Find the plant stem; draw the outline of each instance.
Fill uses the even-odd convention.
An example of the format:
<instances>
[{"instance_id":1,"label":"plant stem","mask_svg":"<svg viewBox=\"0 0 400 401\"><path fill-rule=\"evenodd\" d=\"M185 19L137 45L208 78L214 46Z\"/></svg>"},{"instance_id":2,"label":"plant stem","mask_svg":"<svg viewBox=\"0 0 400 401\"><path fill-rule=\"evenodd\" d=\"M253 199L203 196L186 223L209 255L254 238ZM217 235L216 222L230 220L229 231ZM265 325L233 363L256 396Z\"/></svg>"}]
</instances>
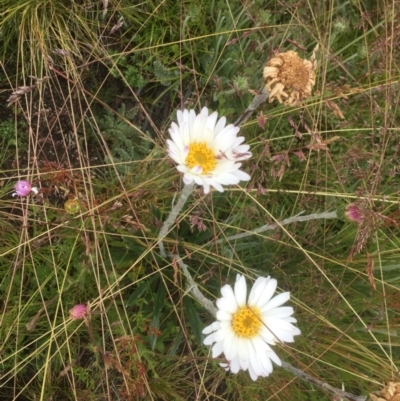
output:
<instances>
[{"instance_id":1,"label":"plant stem","mask_svg":"<svg viewBox=\"0 0 400 401\"><path fill-rule=\"evenodd\" d=\"M337 219L337 211L331 212L316 213L304 216L301 216L302 212L297 215L281 221L282 222L268 224L260 227L249 232L242 233L218 240L216 243L221 243L225 242L239 239L243 238L266 231L275 229L276 228L296 222L301 222L313 220L318 219Z\"/></svg>"},{"instance_id":2,"label":"plant stem","mask_svg":"<svg viewBox=\"0 0 400 401\"><path fill-rule=\"evenodd\" d=\"M178 201L172 209L167 219L165 220L157 238L157 242L159 247L161 256L165 258L167 255L162 240L166 236L172 225L175 221L186 202L189 196L193 191L194 183L185 185L178 200Z\"/></svg>"},{"instance_id":3,"label":"plant stem","mask_svg":"<svg viewBox=\"0 0 400 401\"><path fill-rule=\"evenodd\" d=\"M333 387L327 383L315 378L296 368L284 361L282 361L282 367L286 370L291 372L301 379L314 385L315 385L328 392L335 395L335 396L347 399L351 401L365 401L367 398L367 396L358 396Z\"/></svg>"},{"instance_id":4,"label":"plant stem","mask_svg":"<svg viewBox=\"0 0 400 401\"><path fill-rule=\"evenodd\" d=\"M174 259L181 269L186 278L188 282L188 289L196 299L212 316L216 318L217 309L214 305L212 301L205 297L200 290L197 284L192 277L188 269L188 267L182 260L179 255L171 254L170 257Z\"/></svg>"},{"instance_id":5,"label":"plant stem","mask_svg":"<svg viewBox=\"0 0 400 401\"><path fill-rule=\"evenodd\" d=\"M269 93L266 89L265 86L259 94L255 96L254 96L253 100L248 107L239 117L234 123L235 126L238 126L244 124L255 110L263 103L269 98Z\"/></svg>"}]
</instances>

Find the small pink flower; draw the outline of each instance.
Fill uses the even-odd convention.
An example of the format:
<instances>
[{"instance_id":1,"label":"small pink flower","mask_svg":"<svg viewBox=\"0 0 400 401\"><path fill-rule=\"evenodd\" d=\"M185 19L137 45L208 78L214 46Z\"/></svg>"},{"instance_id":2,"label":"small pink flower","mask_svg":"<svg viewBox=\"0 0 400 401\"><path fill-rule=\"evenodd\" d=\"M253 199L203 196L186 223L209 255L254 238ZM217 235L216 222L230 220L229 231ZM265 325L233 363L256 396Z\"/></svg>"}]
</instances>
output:
<instances>
[{"instance_id":1,"label":"small pink flower","mask_svg":"<svg viewBox=\"0 0 400 401\"><path fill-rule=\"evenodd\" d=\"M354 221L352 222L360 223L363 219L363 217L362 212L360 208L356 203L351 203L353 204L348 205L346 209L346 214L349 220Z\"/></svg>"},{"instance_id":2,"label":"small pink flower","mask_svg":"<svg viewBox=\"0 0 400 401\"><path fill-rule=\"evenodd\" d=\"M12 196L25 196L29 195L31 191L35 193L37 195L38 191L37 187L32 187L31 183L27 181L23 180L21 180L16 183L15 188L14 186L15 191L16 192L12 193Z\"/></svg>"},{"instance_id":3,"label":"small pink flower","mask_svg":"<svg viewBox=\"0 0 400 401\"><path fill-rule=\"evenodd\" d=\"M69 312L72 319L82 319L86 315L87 309L86 305L82 304L78 304L74 306Z\"/></svg>"}]
</instances>

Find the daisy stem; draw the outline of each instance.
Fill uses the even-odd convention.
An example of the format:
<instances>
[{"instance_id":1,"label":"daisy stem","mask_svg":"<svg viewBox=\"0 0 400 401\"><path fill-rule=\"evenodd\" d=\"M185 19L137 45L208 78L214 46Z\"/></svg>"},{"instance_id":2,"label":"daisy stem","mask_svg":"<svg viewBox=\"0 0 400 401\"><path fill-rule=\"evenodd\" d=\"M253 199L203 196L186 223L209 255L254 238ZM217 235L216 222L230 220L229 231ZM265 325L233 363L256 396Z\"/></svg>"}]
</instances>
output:
<instances>
[{"instance_id":1,"label":"daisy stem","mask_svg":"<svg viewBox=\"0 0 400 401\"><path fill-rule=\"evenodd\" d=\"M225 238L216 241L216 243L221 243L230 241L244 238L253 235L261 233L265 231L272 230L279 227L290 224L290 223L301 222L319 219L334 219L338 218L336 210L332 212L315 213L305 216L301 216L302 212L292 217L283 220L277 223L273 223L262 226L249 232L238 234Z\"/></svg>"},{"instance_id":2,"label":"daisy stem","mask_svg":"<svg viewBox=\"0 0 400 401\"><path fill-rule=\"evenodd\" d=\"M234 123L235 126L239 126L245 123L254 111L263 103L269 98L269 93L266 89L265 87L264 87L261 92L261 93L255 96L254 96L253 100L249 106L247 108L239 117Z\"/></svg>"},{"instance_id":3,"label":"daisy stem","mask_svg":"<svg viewBox=\"0 0 400 401\"><path fill-rule=\"evenodd\" d=\"M157 238L157 242L159 247L161 256L165 258L167 255L162 240L166 236L172 225L175 221L186 202L189 196L193 191L194 183L190 183L192 184L185 185L177 202L173 207L167 219L165 220Z\"/></svg>"},{"instance_id":4,"label":"daisy stem","mask_svg":"<svg viewBox=\"0 0 400 401\"><path fill-rule=\"evenodd\" d=\"M200 290L197 284L192 277L188 269L188 267L182 260L179 255L168 255L174 259L181 269L186 278L188 282L188 288L196 300L216 319L217 310L212 301L205 297Z\"/></svg>"},{"instance_id":5,"label":"daisy stem","mask_svg":"<svg viewBox=\"0 0 400 401\"><path fill-rule=\"evenodd\" d=\"M195 281L193 279L188 269L188 267L177 254L167 254L162 241L172 225L175 221L186 202L189 196L193 191L194 183L185 185L177 202L173 207L168 217L163 224L158 236L157 240L159 247L161 256L165 258L167 256L173 259L178 264L186 278L188 283L189 290L197 301L216 318L217 310L213 303L203 295Z\"/></svg>"},{"instance_id":6,"label":"daisy stem","mask_svg":"<svg viewBox=\"0 0 400 401\"><path fill-rule=\"evenodd\" d=\"M333 387L327 383L315 378L296 368L284 361L282 361L282 367L286 370L291 372L295 375L301 379L319 387L324 390L342 399L346 399L350 401L365 401L367 397L365 396L358 396Z\"/></svg>"}]
</instances>

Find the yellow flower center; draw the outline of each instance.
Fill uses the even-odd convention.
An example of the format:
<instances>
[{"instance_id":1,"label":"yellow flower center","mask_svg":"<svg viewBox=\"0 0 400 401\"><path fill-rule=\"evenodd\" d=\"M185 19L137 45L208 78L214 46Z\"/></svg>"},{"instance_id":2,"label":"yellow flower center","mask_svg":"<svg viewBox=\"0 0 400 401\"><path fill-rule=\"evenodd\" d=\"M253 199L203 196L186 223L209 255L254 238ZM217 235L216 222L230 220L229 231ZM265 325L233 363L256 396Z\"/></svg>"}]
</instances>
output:
<instances>
[{"instance_id":1,"label":"yellow flower center","mask_svg":"<svg viewBox=\"0 0 400 401\"><path fill-rule=\"evenodd\" d=\"M233 315L232 322L232 328L234 332L238 337L247 338L252 338L258 335L260 332L262 324L260 311L256 308L250 308L248 305L243 307L239 308L237 312Z\"/></svg>"},{"instance_id":2,"label":"yellow flower center","mask_svg":"<svg viewBox=\"0 0 400 401\"><path fill-rule=\"evenodd\" d=\"M191 168L198 166L202 167L202 174L206 174L214 169L216 165L216 158L213 152L206 143L199 142L197 143L193 143L189 145L189 152L187 156L185 161L187 166Z\"/></svg>"}]
</instances>

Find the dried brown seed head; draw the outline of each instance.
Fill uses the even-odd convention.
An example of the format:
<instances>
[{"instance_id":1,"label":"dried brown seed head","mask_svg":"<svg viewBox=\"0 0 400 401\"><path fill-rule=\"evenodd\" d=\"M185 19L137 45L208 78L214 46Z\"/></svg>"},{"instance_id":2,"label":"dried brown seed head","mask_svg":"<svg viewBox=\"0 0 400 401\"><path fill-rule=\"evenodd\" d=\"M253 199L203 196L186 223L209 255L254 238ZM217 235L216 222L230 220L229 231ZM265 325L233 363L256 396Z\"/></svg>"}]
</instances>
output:
<instances>
[{"instance_id":1,"label":"dried brown seed head","mask_svg":"<svg viewBox=\"0 0 400 401\"><path fill-rule=\"evenodd\" d=\"M310 96L316 79L315 70L317 66L315 54L318 49L318 44L313 52L310 60L301 59L295 51L288 51L284 53L279 53L268 62L263 71L263 75L266 80L266 88L270 94L269 97L269 102L272 102L275 98L281 103L288 105L293 105Z\"/></svg>"}]
</instances>

